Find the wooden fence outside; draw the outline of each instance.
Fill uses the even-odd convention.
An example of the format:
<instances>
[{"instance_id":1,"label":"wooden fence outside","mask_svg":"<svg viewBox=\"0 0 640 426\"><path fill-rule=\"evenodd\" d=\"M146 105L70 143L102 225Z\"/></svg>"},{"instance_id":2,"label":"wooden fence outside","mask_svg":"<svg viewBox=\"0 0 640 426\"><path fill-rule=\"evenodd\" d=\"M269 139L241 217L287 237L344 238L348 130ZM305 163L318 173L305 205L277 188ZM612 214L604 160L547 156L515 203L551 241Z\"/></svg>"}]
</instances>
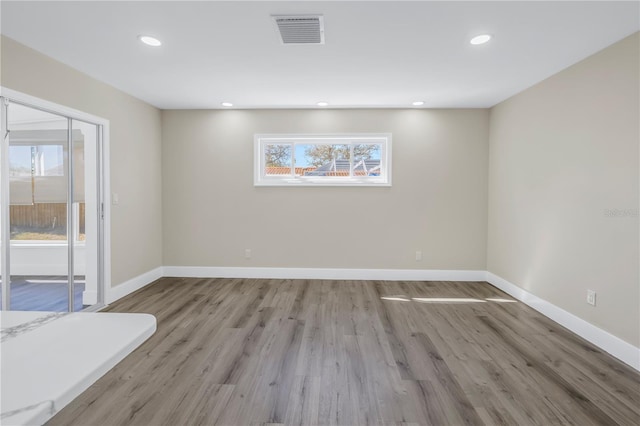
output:
<instances>
[{"instance_id":1,"label":"wooden fence outside","mask_svg":"<svg viewBox=\"0 0 640 426\"><path fill-rule=\"evenodd\" d=\"M10 205L10 219L11 227L42 230L66 229L66 222L67 218L66 209L66 204L62 203L42 203L44 204L24 205ZM85 203L79 203L79 220L80 232L84 234L85 224Z\"/></svg>"}]
</instances>

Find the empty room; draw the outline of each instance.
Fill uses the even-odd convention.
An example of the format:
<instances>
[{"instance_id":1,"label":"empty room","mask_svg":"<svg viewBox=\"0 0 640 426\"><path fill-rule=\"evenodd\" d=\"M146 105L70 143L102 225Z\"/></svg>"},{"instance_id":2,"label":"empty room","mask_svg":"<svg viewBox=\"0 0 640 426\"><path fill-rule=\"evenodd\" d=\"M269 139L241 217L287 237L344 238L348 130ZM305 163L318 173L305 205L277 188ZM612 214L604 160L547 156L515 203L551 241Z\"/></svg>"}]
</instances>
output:
<instances>
[{"instance_id":1,"label":"empty room","mask_svg":"<svg viewBox=\"0 0 640 426\"><path fill-rule=\"evenodd\" d=\"M0 425L248 425L640 425L640 1L7 1L0 2Z\"/></svg>"}]
</instances>

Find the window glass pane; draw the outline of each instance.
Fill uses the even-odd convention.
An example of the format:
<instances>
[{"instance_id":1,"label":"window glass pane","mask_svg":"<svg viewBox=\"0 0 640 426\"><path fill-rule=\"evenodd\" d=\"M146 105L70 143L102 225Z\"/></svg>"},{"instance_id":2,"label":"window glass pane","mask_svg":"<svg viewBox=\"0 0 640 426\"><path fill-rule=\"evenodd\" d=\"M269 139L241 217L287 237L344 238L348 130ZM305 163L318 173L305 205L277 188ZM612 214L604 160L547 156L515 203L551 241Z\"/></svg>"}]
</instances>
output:
<instances>
[{"instance_id":1,"label":"window glass pane","mask_svg":"<svg viewBox=\"0 0 640 426\"><path fill-rule=\"evenodd\" d=\"M31 176L32 162L32 146L9 146L9 177L20 177Z\"/></svg>"},{"instance_id":2,"label":"window glass pane","mask_svg":"<svg viewBox=\"0 0 640 426\"><path fill-rule=\"evenodd\" d=\"M38 176L63 176L65 175L63 154L64 155L63 145L40 145L32 148L34 149L35 175Z\"/></svg>"},{"instance_id":3,"label":"window glass pane","mask_svg":"<svg viewBox=\"0 0 640 426\"><path fill-rule=\"evenodd\" d=\"M67 241L67 155L68 121L63 117L22 106L12 105L9 124L9 144L8 149L10 170L9 193L10 239L18 241Z\"/></svg>"},{"instance_id":4,"label":"window glass pane","mask_svg":"<svg viewBox=\"0 0 640 426\"><path fill-rule=\"evenodd\" d=\"M349 145L341 144L300 144L296 146L296 175L303 176L350 176L350 149Z\"/></svg>"},{"instance_id":5,"label":"window glass pane","mask_svg":"<svg viewBox=\"0 0 640 426\"><path fill-rule=\"evenodd\" d=\"M35 146L18 145L9 147L10 169L10 177L18 177L31 176L32 170L34 176L64 176L64 150L62 145L46 145L40 144Z\"/></svg>"},{"instance_id":6,"label":"window glass pane","mask_svg":"<svg viewBox=\"0 0 640 426\"><path fill-rule=\"evenodd\" d=\"M255 135L254 140L256 151L262 155L255 163L254 182L255 186L290 186L391 186L391 134L353 134L335 135L291 134L289 135Z\"/></svg>"},{"instance_id":7,"label":"window glass pane","mask_svg":"<svg viewBox=\"0 0 640 426\"><path fill-rule=\"evenodd\" d=\"M291 173L292 151L292 145L284 144L268 144L264 146L265 166L265 176L290 175Z\"/></svg>"},{"instance_id":8,"label":"window glass pane","mask_svg":"<svg viewBox=\"0 0 640 426\"><path fill-rule=\"evenodd\" d=\"M381 160L382 144L357 144L353 146L353 157L354 155L353 166L354 176L380 176L381 166Z\"/></svg>"}]
</instances>

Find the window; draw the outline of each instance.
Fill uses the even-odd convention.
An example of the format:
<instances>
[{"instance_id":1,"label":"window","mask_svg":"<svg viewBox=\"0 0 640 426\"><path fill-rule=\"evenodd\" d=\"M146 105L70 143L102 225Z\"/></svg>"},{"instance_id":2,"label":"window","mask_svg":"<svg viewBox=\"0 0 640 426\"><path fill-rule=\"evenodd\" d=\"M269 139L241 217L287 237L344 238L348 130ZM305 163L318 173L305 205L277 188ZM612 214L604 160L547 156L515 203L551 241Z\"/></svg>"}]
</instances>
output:
<instances>
[{"instance_id":1,"label":"window","mask_svg":"<svg viewBox=\"0 0 640 426\"><path fill-rule=\"evenodd\" d=\"M254 137L255 148L254 159L255 166L254 185L259 186L391 186L391 134L299 135L269 135L261 134Z\"/></svg>"},{"instance_id":2,"label":"window","mask_svg":"<svg viewBox=\"0 0 640 426\"><path fill-rule=\"evenodd\" d=\"M68 180L67 171L69 155L67 145L68 131L64 129L35 129L21 130L17 129L10 132L8 152L9 168L9 195L10 231L11 241L18 241L22 243L38 243L67 241L67 190ZM73 234L75 242L84 241L84 213L85 209L84 172L84 136L80 130L74 129L72 133L74 141L74 216L79 219L74 221L75 227ZM66 119L61 122L66 126Z\"/></svg>"},{"instance_id":3,"label":"window","mask_svg":"<svg viewBox=\"0 0 640 426\"><path fill-rule=\"evenodd\" d=\"M43 129L39 130L12 130L10 134L9 157L10 205L30 205L40 203L67 203L67 177L65 171L67 167L68 152L66 138L68 137L66 129ZM74 129L72 133L74 141L74 201L84 201L84 136L80 130Z\"/></svg>"}]
</instances>

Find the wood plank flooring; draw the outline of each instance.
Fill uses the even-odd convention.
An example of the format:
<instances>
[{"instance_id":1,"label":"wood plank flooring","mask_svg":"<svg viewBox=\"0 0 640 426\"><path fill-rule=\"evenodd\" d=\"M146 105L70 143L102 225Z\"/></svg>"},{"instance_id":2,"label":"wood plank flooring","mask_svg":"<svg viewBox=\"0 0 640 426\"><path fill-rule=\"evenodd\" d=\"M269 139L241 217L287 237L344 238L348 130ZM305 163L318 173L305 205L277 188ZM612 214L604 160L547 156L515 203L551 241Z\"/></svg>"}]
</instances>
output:
<instances>
[{"instance_id":1,"label":"wood plank flooring","mask_svg":"<svg viewBox=\"0 0 640 426\"><path fill-rule=\"evenodd\" d=\"M165 278L115 303L108 310L115 312L146 312L157 316L158 329L155 335L48 422L49 425L532 425L640 425L640 377L637 372L487 283Z\"/></svg>"}]
</instances>

